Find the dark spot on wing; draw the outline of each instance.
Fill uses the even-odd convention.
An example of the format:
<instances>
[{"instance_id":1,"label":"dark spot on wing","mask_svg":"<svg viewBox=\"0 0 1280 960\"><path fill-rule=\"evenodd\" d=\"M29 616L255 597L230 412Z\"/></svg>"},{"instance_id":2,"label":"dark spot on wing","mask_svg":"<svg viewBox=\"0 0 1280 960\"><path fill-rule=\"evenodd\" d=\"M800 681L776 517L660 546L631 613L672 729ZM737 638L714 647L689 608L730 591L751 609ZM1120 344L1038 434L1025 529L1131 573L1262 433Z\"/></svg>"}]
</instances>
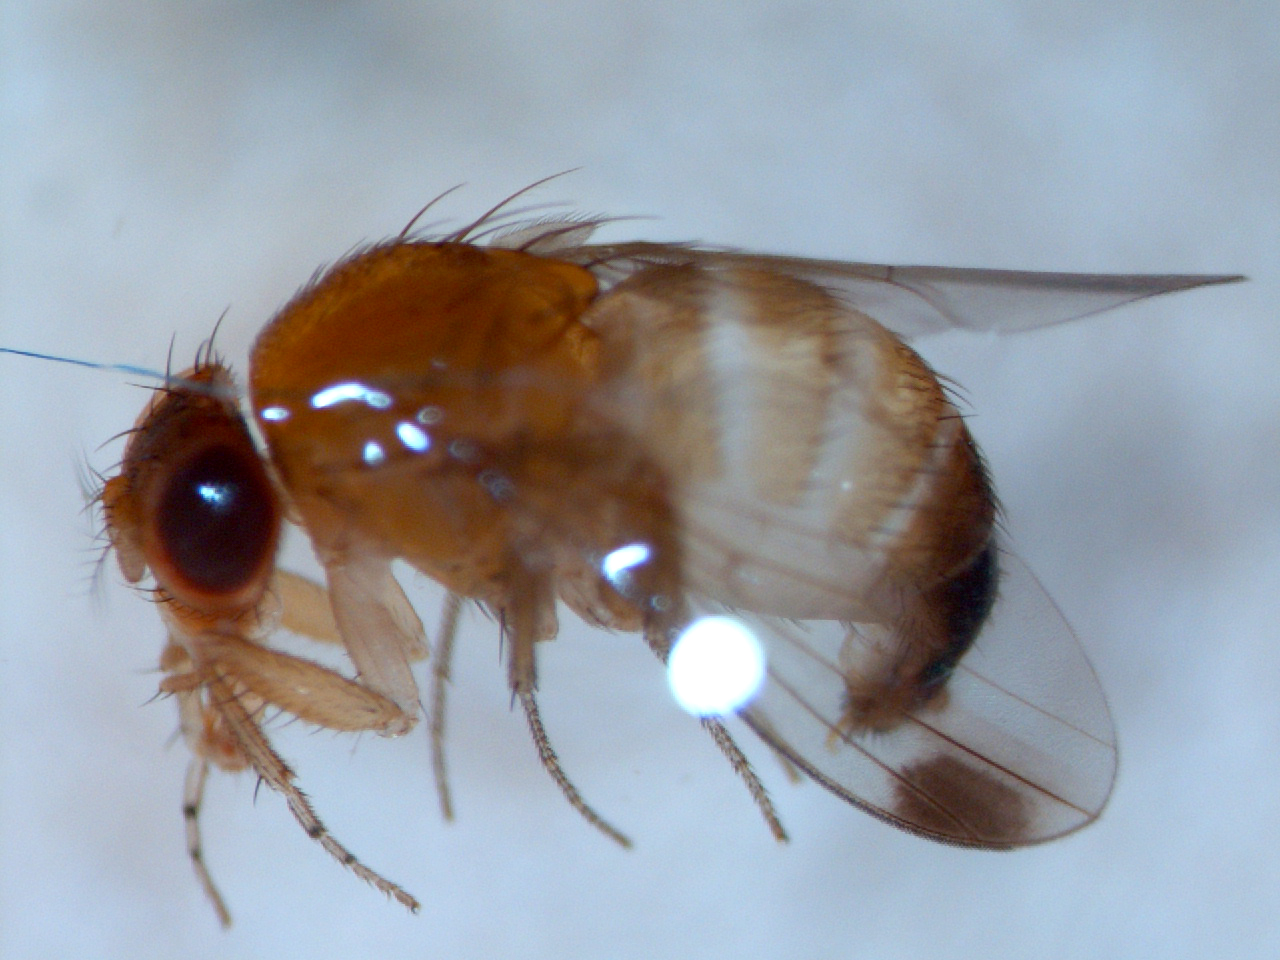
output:
<instances>
[{"instance_id":1,"label":"dark spot on wing","mask_svg":"<svg viewBox=\"0 0 1280 960\"><path fill-rule=\"evenodd\" d=\"M909 826L959 842L999 847L1014 845L1025 841L1029 832L1031 811L1024 796L992 773L948 755L938 755L908 766L901 771L901 779L897 781L891 813Z\"/></svg>"}]
</instances>

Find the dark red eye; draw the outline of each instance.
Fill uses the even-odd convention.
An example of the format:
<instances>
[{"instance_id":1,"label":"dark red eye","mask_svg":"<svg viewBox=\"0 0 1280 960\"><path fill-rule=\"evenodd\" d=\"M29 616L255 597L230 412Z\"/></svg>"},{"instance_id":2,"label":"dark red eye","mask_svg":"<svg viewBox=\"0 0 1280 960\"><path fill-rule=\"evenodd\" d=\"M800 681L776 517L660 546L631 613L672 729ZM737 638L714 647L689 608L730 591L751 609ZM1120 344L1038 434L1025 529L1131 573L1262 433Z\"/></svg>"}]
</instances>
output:
<instances>
[{"instance_id":1,"label":"dark red eye","mask_svg":"<svg viewBox=\"0 0 1280 960\"><path fill-rule=\"evenodd\" d=\"M245 437L245 443L222 442L203 447L166 479L158 501L157 534L171 572L183 582L171 585L181 593L188 591L224 596L247 587L261 572L274 551L279 523L274 491L255 450Z\"/></svg>"}]
</instances>

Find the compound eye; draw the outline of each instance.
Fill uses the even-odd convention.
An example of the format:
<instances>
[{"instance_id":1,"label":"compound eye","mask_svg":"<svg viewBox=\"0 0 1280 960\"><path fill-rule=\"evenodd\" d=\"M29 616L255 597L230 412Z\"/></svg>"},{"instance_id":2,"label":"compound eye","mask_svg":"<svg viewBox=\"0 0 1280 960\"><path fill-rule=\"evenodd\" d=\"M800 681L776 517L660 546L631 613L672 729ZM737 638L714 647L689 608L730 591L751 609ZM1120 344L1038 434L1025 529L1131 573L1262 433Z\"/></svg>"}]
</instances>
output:
<instances>
[{"instance_id":1,"label":"compound eye","mask_svg":"<svg viewBox=\"0 0 1280 960\"><path fill-rule=\"evenodd\" d=\"M166 584L179 596L190 594L228 599L251 587L273 556L279 523L275 494L255 449L247 443L222 442L200 448L168 477L159 498L156 530L170 576L177 582Z\"/></svg>"}]
</instances>

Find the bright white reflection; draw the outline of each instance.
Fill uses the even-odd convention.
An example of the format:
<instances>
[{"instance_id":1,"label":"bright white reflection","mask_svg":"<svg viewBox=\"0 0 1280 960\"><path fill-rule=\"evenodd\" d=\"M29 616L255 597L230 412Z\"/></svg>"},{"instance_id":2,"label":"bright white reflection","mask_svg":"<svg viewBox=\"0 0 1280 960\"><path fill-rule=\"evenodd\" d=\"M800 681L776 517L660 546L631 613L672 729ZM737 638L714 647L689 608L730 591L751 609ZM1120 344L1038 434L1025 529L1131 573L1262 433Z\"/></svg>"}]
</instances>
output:
<instances>
[{"instance_id":1,"label":"bright white reflection","mask_svg":"<svg viewBox=\"0 0 1280 960\"><path fill-rule=\"evenodd\" d=\"M602 571L606 579L616 587L620 587L623 579L628 571L647 562L651 554L649 546L639 543L633 543L614 550L605 556L601 564Z\"/></svg>"},{"instance_id":2,"label":"bright white reflection","mask_svg":"<svg viewBox=\"0 0 1280 960\"><path fill-rule=\"evenodd\" d=\"M225 507L231 498L232 492L226 484L207 482L197 485L197 493L200 498L215 509Z\"/></svg>"},{"instance_id":3,"label":"bright white reflection","mask_svg":"<svg viewBox=\"0 0 1280 960\"><path fill-rule=\"evenodd\" d=\"M380 444L375 441L368 441L365 445L363 451L363 459L366 464L373 466L380 464L387 458L384 450Z\"/></svg>"},{"instance_id":4,"label":"bright white reflection","mask_svg":"<svg viewBox=\"0 0 1280 960\"><path fill-rule=\"evenodd\" d=\"M396 428L396 432L403 445L414 452L426 452L430 446L430 436L414 423L405 421L398 424Z\"/></svg>"},{"instance_id":5,"label":"bright white reflection","mask_svg":"<svg viewBox=\"0 0 1280 960\"><path fill-rule=\"evenodd\" d=\"M261 419L272 422L277 422L286 420L290 417L290 412L287 408L279 406L271 406L263 409L260 413Z\"/></svg>"},{"instance_id":6,"label":"bright white reflection","mask_svg":"<svg viewBox=\"0 0 1280 960\"><path fill-rule=\"evenodd\" d=\"M709 616L696 619L679 636L668 659L668 680L674 699L688 712L700 716L729 714L747 705L760 689L765 676L765 655L761 644L753 631L743 621L723 616Z\"/></svg>"},{"instance_id":7,"label":"bright white reflection","mask_svg":"<svg viewBox=\"0 0 1280 960\"><path fill-rule=\"evenodd\" d=\"M310 400L311 406L316 409L323 409L347 401L360 401L376 409L387 409L391 404L391 397L384 392L357 382L347 382L334 385L317 392Z\"/></svg>"}]
</instances>

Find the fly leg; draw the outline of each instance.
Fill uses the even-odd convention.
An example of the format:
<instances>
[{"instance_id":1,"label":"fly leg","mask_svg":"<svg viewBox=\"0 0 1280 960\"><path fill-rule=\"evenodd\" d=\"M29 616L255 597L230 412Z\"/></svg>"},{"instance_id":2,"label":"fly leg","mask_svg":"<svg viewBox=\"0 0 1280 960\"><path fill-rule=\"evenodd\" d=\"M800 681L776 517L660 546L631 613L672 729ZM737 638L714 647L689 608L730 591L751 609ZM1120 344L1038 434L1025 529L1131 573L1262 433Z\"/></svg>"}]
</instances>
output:
<instances>
[{"instance_id":1,"label":"fly leg","mask_svg":"<svg viewBox=\"0 0 1280 960\"><path fill-rule=\"evenodd\" d=\"M632 845L629 838L602 818L583 798L563 770L542 723L535 696L536 676L535 644L539 640L556 635L555 599L547 584L534 574L527 573L514 579L512 594L516 599L501 609L503 636L508 646L509 679L513 697L520 702L541 762L570 804L590 823L611 839L627 849Z\"/></svg>"},{"instance_id":2,"label":"fly leg","mask_svg":"<svg viewBox=\"0 0 1280 960\"><path fill-rule=\"evenodd\" d=\"M384 730L400 721L404 713L387 698L320 665L270 649L234 634L204 633L170 643L161 664L168 671L160 690L178 696L182 732L193 752L193 765L188 774L184 815L189 850L197 875L223 923L229 923L228 913L205 867L197 822L208 761L230 771L251 767L263 782L281 794L304 831L347 869L416 913L419 903L399 886L364 865L330 833L296 784L294 773L272 748L259 721L268 704L319 726L342 731Z\"/></svg>"},{"instance_id":3,"label":"fly leg","mask_svg":"<svg viewBox=\"0 0 1280 960\"><path fill-rule=\"evenodd\" d=\"M766 789L743 752L734 740L722 720L716 717L701 717L701 723L745 785L775 839L781 843L788 842L788 837ZM645 629L645 639L650 648L663 664L667 663L673 643L672 638L678 631L669 625L687 617L674 616L653 617Z\"/></svg>"},{"instance_id":4,"label":"fly leg","mask_svg":"<svg viewBox=\"0 0 1280 960\"><path fill-rule=\"evenodd\" d=\"M447 691L450 680L450 670L462 599L458 594L450 592L446 597L442 619L435 650L429 713L429 724L432 765L439 803L443 817L447 822L453 820L453 810L447 774L444 749Z\"/></svg>"}]
</instances>

